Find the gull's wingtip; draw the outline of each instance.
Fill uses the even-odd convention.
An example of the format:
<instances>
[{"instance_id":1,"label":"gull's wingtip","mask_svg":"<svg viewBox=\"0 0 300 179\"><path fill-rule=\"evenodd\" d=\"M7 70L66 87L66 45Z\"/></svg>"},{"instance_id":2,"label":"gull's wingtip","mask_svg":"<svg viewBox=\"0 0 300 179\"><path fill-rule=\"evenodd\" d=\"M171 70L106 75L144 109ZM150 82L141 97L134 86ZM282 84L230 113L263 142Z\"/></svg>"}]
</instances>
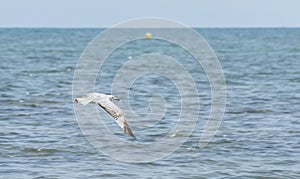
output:
<instances>
[{"instance_id":1,"label":"gull's wingtip","mask_svg":"<svg viewBox=\"0 0 300 179\"><path fill-rule=\"evenodd\" d=\"M132 134L133 135L131 135L127 133L131 138L131 139L136 140L138 139Z\"/></svg>"},{"instance_id":2,"label":"gull's wingtip","mask_svg":"<svg viewBox=\"0 0 300 179\"><path fill-rule=\"evenodd\" d=\"M129 130L131 131L127 133L131 138L132 136L132 139L136 140L137 139L134 134L133 134L131 130Z\"/></svg>"},{"instance_id":3,"label":"gull's wingtip","mask_svg":"<svg viewBox=\"0 0 300 179\"><path fill-rule=\"evenodd\" d=\"M136 140L138 139L134 136L132 136L134 140Z\"/></svg>"},{"instance_id":4,"label":"gull's wingtip","mask_svg":"<svg viewBox=\"0 0 300 179\"><path fill-rule=\"evenodd\" d=\"M135 136L129 127L127 123L126 123L124 127L124 133L126 133L127 134L135 140L136 140L136 137Z\"/></svg>"}]
</instances>

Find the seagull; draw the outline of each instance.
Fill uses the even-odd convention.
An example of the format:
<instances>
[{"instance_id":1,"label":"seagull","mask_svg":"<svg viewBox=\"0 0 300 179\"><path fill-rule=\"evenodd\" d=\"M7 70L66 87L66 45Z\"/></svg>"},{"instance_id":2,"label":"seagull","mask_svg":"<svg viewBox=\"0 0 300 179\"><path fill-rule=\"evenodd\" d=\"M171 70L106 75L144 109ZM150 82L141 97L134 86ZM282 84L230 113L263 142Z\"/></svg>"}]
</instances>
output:
<instances>
[{"instance_id":1,"label":"seagull","mask_svg":"<svg viewBox=\"0 0 300 179\"><path fill-rule=\"evenodd\" d=\"M89 93L79 98L75 98L75 102L82 105L86 105L90 103L99 105L99 106L111 116L115 119L115 122L123 129L124 133L136 139L136 138L130 128L126 120L122 110L116 105L112 102L112 100L116 100L119 101L119 99L112 95L108 95L99 93Z\"/></svg>"}]
</instances>

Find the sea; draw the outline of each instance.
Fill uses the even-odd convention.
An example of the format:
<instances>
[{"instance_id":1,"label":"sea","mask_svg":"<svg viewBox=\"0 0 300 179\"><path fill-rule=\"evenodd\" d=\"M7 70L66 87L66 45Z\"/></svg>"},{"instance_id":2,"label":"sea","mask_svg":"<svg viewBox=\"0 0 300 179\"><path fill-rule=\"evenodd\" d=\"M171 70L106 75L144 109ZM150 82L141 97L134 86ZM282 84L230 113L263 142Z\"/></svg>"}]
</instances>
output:
<instances>
[{"instance_id":1,"label":"sea","mask_svg":"<svg viewBox=\"0 0 300 179\"><path fill-rule=\"evenodd\" d=\"M166 156L147 162L135 162L121 161L94 146L80 128L74 109L74 96L73 85L75 73L83 53L90 42L105 29L89 28L0 28L0 178L6 179L21 178L91 178L245 178L300 178L300 28L195 28L194 30L203 36L215 53L222 68L226 83L226 108L221 124L212 140L204 147L199 147L199 141L211 109L211 86L201 65L194 64L178 46L171 45L161 40L146 40L142 38L115 50L109 57L95 83L95 92L110 94L113 78L123 64L139 55L146 53L164 53L178 59L195 80L198 93L192 97L200 98L199 116L196 125L183 143ZM123 111L139 143L148 143L159 141L162 136L167 136L180 138L186 134L179 131L172 131L180 112L180 92L168 77L152 74L137 77L132 86L128 86L130 107L138 115L144 116L152 110L149 100L151 96L156 95L168 105L163 120L158 119L138 121L126 115L128 111ZM95 109L102 115L103 124L111 131L113 136L130 143L135 141L126 136L103 110L95 105ZM116 145L113 141L105 141L106 151L117 149L121 152L126 149ZM148 149L142 154L147 155ZM123 96L116 96L122 100Z\"/></svg>"}]
</instances>

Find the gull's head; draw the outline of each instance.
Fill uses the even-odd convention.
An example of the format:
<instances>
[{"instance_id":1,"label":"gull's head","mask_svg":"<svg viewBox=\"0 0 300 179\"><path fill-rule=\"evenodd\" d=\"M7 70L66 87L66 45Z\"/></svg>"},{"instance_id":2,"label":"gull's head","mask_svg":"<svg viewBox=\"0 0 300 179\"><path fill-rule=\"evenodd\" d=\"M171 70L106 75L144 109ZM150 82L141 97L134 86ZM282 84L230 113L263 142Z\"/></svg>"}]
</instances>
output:
<instances>
[{"instance_id":1,"label":"gull's head","mask_svg":"<svg viewBox=\"0 0 300 179\"><path fill-rule=\"evenodd\" d=\"M115 100L119 101L120 99L112 95L109 95L109 99L111 100Z\"/></svg>"}]
</instances>

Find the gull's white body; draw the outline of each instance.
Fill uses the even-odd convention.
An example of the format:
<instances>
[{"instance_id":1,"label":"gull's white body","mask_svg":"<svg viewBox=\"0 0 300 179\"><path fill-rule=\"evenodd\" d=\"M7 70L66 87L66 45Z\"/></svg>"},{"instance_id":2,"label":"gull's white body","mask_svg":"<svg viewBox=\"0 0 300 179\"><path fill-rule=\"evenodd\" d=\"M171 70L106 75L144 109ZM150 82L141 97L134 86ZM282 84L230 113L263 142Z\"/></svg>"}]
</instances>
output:
<instances>
[{"instance_id":1,"label":"gull's white body","mask_svg":"<svg viewBox=\"0 0 300 179\"><path fill-rule=\"evenodd\" d=\"M115 119L116 123L123 129L124 133L128 134L130 136L135 138L135 137L130 128L121 109L112 102L112 100L119 100L119 99L111 95L109 95L98 93L89 93L80 98L75 98L75 102L80 104L82 105L86 105L90 103L98 104L99 106Z\"/></svg>"}]
</instances>

